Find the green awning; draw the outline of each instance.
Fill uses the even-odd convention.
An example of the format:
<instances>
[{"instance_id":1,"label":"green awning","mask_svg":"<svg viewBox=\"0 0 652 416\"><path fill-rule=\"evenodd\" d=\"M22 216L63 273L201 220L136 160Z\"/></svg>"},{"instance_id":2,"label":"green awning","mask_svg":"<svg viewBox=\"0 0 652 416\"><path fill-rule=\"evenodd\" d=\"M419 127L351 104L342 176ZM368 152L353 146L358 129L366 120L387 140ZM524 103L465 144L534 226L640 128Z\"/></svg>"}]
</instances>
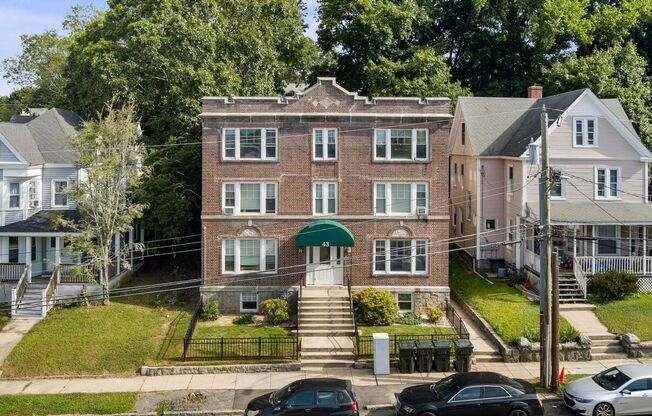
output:
<instances>
[{"instance_id":1,"label":"green awning","mask_svg":"<svg viewBox=\"0 0 652 416\"><path fill-rule=\"evenodd\" d=\"M298 247L315 246L345 246L349 247L354 246L354 238L351 232L344 226L337 222L329 220L318 220L304 227L299 233L296 238L296 244Z\"/></svg>"}]
</instances>

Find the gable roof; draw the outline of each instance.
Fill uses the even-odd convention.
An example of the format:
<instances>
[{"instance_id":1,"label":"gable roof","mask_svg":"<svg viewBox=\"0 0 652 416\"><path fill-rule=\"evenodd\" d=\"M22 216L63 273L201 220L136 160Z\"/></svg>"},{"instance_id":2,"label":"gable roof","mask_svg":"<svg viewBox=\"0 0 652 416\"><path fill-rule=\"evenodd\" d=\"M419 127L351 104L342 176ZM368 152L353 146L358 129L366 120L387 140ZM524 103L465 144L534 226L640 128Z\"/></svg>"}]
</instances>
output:
<instances>
[{"instance_id":1,"label":"gable roof","mask_svg":"<svg viewBox=\"0 0 652 416\"><path fill-rule=\"evenodd\" d=\"M15 150L31 165L38 165L46 163L55 163L72 164L77 160L69 146L70 138L81 126L83 122L82 118L74 112L57 108L53 108L43 113L39 116L25 123L0 123L0 133Z\"/></svg>"},{"instance_id":2,"label":"gable roof","mask_svg":"<svg viewBox=\"0 0 652 416\"><path fill-rule=\"evenodd\" d=\"M518 157L524 153L531 140L540 137L540 112L544 104L548 112L550 128L554 125L558 117L570 108L580 96L589 90L585 88L538 99L526 98L492 97L460 97L457 102L463 114L468 138L475 155L482 156L495 156ZM617 99L602 99L601 101L605 106L624 126L627 130L638 138L638 136L620 103Z\"/></svg>"}]
</instances>

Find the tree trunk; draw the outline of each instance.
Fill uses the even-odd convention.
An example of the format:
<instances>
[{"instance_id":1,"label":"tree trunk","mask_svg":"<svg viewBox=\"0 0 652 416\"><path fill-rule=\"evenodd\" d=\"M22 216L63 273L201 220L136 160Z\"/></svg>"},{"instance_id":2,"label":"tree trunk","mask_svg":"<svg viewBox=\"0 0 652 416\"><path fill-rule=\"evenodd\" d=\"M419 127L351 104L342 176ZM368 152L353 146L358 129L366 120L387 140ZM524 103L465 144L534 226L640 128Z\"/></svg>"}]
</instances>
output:
<instances>
[{"instance_id":1,"label":"tree trunk","mask_svg":"<svg viewBox=\"0 0 652 416\"><path fill-rule=\"evenodd\" d=\"M109 263L110 259L106 258L103 267L103 272L104 276L103 281L103 303L106 307L110 304L109 295L109 278L110 280L109 271Z\"/></svg>"}]
</instances>

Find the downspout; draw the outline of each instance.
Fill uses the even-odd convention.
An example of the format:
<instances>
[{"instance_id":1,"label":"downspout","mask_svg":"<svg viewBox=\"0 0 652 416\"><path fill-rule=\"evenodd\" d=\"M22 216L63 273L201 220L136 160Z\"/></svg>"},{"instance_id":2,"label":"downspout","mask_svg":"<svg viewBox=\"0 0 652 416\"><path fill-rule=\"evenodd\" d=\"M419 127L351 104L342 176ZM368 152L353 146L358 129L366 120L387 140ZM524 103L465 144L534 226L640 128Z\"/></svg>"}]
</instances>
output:
<instances>
[{"instance_id":1,"label":"downspout","mask_svg":"<svg viewBox=\"0 0 652 416\"><path fill-rule=\"evenodd\" d=\"M481 164L481 159L476 158L476 212L476 225L475 229L476 233L476 259L474 264L480 260L481 260L480 241L480 234L482 227L482 210L483 188L484 170Z\"/></svg>"}]
</instances>

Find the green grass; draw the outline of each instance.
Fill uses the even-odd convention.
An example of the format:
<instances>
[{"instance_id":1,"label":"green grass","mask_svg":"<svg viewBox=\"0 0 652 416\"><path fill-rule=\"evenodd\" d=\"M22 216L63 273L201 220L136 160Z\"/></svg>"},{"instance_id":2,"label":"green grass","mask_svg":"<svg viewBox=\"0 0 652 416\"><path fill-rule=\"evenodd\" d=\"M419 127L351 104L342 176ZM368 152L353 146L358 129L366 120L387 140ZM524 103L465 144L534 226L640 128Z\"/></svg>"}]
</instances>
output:
<instances>
[{"instance_id":1,"label":"green grass","mask_svg":"<svg viewBox=\"0 0 652 416\"><path fill-rule=\"evenodd\" d=\"M181 361L182 341L191 314L181 305L175 294L161 294L117 298L111 301L110 306L93 305L55 308L49 312L47 318L36 324L11 353L3 365L3 375L7 377L17 377L77 375L124 375L133 374L144 364L164 364ZM127 285L131 286L165 281L167 276L156 273L135 275Z\"/></svg>"},{"instance_id":2,"label":"green grass","mask_svg":"<svg viewBox=\"0 0 652 416\"><path fill-rule=\"evenodd\" d=\"M10 317L9 313L8 313L1 311L0 312L0 330L9 322L10 318Z\"/></svg>"},{"instance_id":3,"label":"green grass","mask_svg":"<svg viewBox=\"0 0 652 416\"><path fill-rule=\"evenodd\" d=\"M456 333L454 329L446 327L446 328L430 326L412 325L391 325L389 326L359 326L358 329L361 330L363 336L370 336L374 333L387 333L390 335L427 335L431 334L440 335L453 335Z\"/></svg>"},{"instance_id":4,"label":"green grass","mask_svg":"<svg viewBox=\"0 0 652 416\"><path fill-rule=\"evenodd\" d=\"M0 395L0 415L18 416L58 414L109 414L129 412L133 411L138 397L138 393L104 393L102 394L55 394L33 395L24 394L12 395Z\"/></svg>"},{"instance_id":5,"label":"green grass","mask_svg":"<svg viewBox=\"0 0 652 416\"><path fill-rule=\"evenodd\" d=\"M262 325L231 325L219 326L206 322L199 322L192 337L196 339L203 338L245 338L268 337L283 337L290 336L290 332L287 328Z\"/></svg>"},{"instance_id":6,"label":"green grass","mask_svg":"<svg viewBox=\"0 0 652 416\"><path fill-rule=\"evenodd\" d=\"M624 300L616 301L601 305L596 305L595 313L602 323L606 325L609 331L616 334L633 333L639 337L642 341L651 341L652 339L652 307L652 294L642 295L633 296Z\"/></svg>"},{"instance_id":7,"label":"green grass","mask_svg":"<svg viewBox=\"0 0 652 416\"><path fill-rule=\"evenodd\" d=\"M539 333L539 307L537 303L531 301L517 289L510 287L503 282L495 279L489 279L493 284L464 269L454 260L450 265L450 285L452 290L479 313L505 342L512 344L518 337L525 336L532 341L538 341ZM562 342L571 340L578 334L564 318L561 318L560 331Z\"/></svg>"}]
</instances>

